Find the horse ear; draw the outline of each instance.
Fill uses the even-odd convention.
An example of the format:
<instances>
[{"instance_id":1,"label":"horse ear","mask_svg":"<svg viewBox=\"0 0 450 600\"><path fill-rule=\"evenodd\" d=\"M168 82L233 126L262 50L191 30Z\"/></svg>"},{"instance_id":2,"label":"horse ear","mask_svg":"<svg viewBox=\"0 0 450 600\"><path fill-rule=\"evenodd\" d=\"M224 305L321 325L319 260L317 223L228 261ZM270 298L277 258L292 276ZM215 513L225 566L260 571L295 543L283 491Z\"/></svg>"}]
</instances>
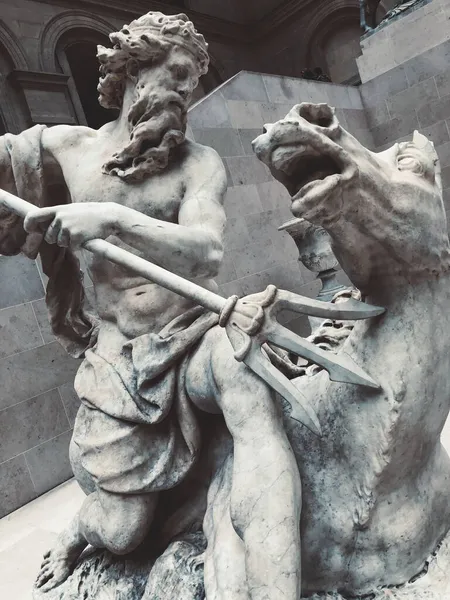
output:
<instances>
[{"instance_id":1,"label":"horse ear","mask_svg":"<svg viewBox=\"0 0 450 600\"><path fill-rule=\"evenodd\" d=\"M415 130L413 136L413 141L414 145L421 149L423 151L430 155L436 155L435 148L434 150L434 145L426 136Z\"/></svg>"},{"instance_id":2,"label":"horse ear","mask_svg":"<svg viewBox=\"0 0 450 600\"><path fill-rule=\"evenodd\" d=\"M416 146L430 157L434 164L435 170L435 178L436 184L441 192L443 191L441 173L441 167L439 157L435 149L434 143L430 141L427 137L417 131L414 131L413 140L414 145Z\"/></svg>"}]
</instances>

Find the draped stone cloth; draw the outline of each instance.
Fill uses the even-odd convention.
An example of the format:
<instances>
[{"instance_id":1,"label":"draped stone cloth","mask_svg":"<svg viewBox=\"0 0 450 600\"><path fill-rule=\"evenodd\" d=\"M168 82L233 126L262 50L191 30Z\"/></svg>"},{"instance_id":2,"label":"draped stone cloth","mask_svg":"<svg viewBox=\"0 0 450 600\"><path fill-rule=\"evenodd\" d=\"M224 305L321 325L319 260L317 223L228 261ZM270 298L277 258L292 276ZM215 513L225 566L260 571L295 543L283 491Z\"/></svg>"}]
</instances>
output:
<instances>
[{"instance_id":1,"label":"draped stone cloth","mask_svg":"<svg viewBox=\"0 0 450 600\"><path fill-rule=\"evenodd\" d=\"M154 492L172 488L183 480L197 460L200 450L200 430L195 409L185 391L185 374L190 352L205 333L219 321L216 315L197 306L171 322L158 334L145 334L126 343L114 364L101 357L95 347L86 351L86 357L76 376L75 389L82 402L75 424L72 443L76 445L81 466L87 471L98 487L109 492L127 494Z\"/></svg>"},{"instance_id":2,"label":"draped stone cloth","mask_svg":"<svg viewBox=\"0 0 450 600\"><path fill-rule=\"evenodd\" d=\"M69 354L75 357L81 357L89 344L90 338L96 324L95 318L83 310L84 292L82 274L79 267L79 261L71 250L47 244L40 233L27 234L23 228L23 219L0 207L0 254L10 256L22 253L33 259L39 254L43 271L49 279L47 286L46 299L51 325L54 333ZM39 207L54 206L47 183L42 154L42 136L45 126L37 125L17 135L7 134L0 138L0 187ZM67 195L56 199L59 204L70 199Z\"/></svg>"}]
</instances>

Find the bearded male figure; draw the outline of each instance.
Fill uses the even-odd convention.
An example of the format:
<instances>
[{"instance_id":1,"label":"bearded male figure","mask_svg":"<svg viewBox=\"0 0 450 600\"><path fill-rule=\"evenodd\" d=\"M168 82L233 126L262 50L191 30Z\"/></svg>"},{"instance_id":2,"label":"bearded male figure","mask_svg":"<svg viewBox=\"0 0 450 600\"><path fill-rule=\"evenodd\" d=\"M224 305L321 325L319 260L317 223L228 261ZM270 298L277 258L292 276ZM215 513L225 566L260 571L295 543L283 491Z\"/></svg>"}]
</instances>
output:
<instances>
[{"instance_id":1,"label":"bearded male figure","mask_svg":"<svg viewBox=\"0 0 450 600\"><path fill-rule=\"evenodd\" d=\"M222 203L226 187L225 169L215 151L185 139L186 115L191 95L208 63L207 44L184 15L168 16L151 12L111 36L113 49L98 48L102 75L99 86L101 105L120 108L119 118L96 131L85 127L59 126L38 129L44 168L58 174L70 193L71 203L38 208L25 219L26 240L18 223L5 214L0 229L0 251L13 254L19 247L31 257L38 248L43 261L52 264L47 298L55 331L72 346L83 337L89 346L74 383L81 402L71 446L72 468L87 497L77 517L46 556L36 585L46 591L66 580L77 558L88 544L121 555L134 550L148 534L162 493L179 485L193 469L200 452L199 412L222 413L233 440L233 475L231 512L223 518L224 553L243 547L248 589L239 588L226 597L259 599L281 597L294 600L300 597L300 532L301 489L297 466L269 387L234 358L232 348L216 318L185 299L100 258L90 258L89 271L94 284L99 322L92 332L85 315L77 314L76 287L59 265L63 261L74 270L67 251L95 238L104 238L211 290L222 259L222 242L225 219ZM207 598L221 598L220 592L206 579ZM5 142L11 157L16 143L11 137Z\"/></svg>"}]
</instances>

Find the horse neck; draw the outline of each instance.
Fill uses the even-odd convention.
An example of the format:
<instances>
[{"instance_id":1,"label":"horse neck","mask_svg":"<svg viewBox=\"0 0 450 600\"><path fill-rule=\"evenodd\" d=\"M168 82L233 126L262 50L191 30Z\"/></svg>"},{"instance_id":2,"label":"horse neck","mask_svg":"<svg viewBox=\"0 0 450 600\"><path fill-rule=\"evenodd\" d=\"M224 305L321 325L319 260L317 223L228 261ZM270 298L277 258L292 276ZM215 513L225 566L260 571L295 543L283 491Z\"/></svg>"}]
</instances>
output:
<instances>
[{"instance_id":1,"label":"horse neck","mask_svg":"<svg viewBox=\"0 0 450 600\"><path fill-rule=\"evenodd\" d=\"M406 393L415 393L420 386L429 386L429 382L425 381L420 382L407 374L420 363L421 372L425 373L427 369L432 369L436 376L441 375L441 367L446 369L450 347L450 282L447 273L414 283L402 282L397 284L389 283L388 287L380 285L365 297L367 303L385 307L387 312L381 317L357 323L352 333L350 343L355 360L370 373L390 379L388 383L394 391L399 387L399 377L404 376L402 384Z\"/></svg>"},{"instance_id":2,"label":"horse neck","mask_svg":"<svg viewBox=\"0 0 450 600\"><path fill-rule=\"evenodd\" d=\"M410 344L420 344L419 351L423 350L431 345L436 346L436 339L438 332L450 334L450 282L448 273L444 273L412 282L405 280L390 280L384 284L380 282L369 291L365 297L366 303L384 307L387 311L379 320L370 324L371 333L375 335L378 342L385 342L388 348L392 339L401 334L402 329ZM450 340L450 336L440 336L438 347L447 347ZM397 360L401 363L402 357L397 355Z\"/></svg>"},{"instance_id":3,"label":"horse neck","mask_svg":"<svg viewBox=\"0 0 450 600\"><path fill-rule=\"evenodd\" d=\"M343 349L382 386L378 393L362 387L347 389L348 402L339 404L342 425L350 431L345 444L352 446L352 455L356 455L359 468L354 469L357 503L354 522L363 527L367 525L378 497L386 490L393 474L400 486L402 480L410 479L418 469L430 459L448 415L450 392L450 309L449 280L442 276L415 284L389 286L389 290L380 286L365 300L370 303L386 306L387 311L382 317L357 323ZM359 435L361 430L366 431L364 436Z\"/></svg>"}]
</instances>

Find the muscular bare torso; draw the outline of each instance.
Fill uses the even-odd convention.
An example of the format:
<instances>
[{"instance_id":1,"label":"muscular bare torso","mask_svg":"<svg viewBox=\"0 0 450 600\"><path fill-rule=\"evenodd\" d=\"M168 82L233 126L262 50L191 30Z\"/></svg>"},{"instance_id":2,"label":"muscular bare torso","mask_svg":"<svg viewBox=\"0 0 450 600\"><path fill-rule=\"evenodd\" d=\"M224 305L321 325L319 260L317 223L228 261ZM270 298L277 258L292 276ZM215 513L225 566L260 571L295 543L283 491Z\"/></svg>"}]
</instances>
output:
<instances>
[{"instance_id":1,"label":"muscular bare torso","mask_svg":"<svg viewBox=\"0 0 450 600\"><path fill-rule=\"evenodd\" d=\"M64 144L57 138L50 141L50 153L59 166L73 203L92 202L113 202L133 209L159 220L178 224L178 214L186 189L186 163L209 149L187 141L178 148L176 160L165 171L154 175L141 182L133 183L124 182L121 178L102 173L102 166L120 146L114 147L107 125L98 131L82 127L65 127ZM168 323L191 307L193 303L114 264L84 251L89 273L94 286L97 311L102 320L98 343L100 350L106 337L104 353L115 354L126 340L146 333L159 331ZM143 253L131 247L116 236L109 236L108 241L144 258ZM195 281L208 289L216 290L217 286L212 279L201 277Z\"/></svg>"}]
</instances>

